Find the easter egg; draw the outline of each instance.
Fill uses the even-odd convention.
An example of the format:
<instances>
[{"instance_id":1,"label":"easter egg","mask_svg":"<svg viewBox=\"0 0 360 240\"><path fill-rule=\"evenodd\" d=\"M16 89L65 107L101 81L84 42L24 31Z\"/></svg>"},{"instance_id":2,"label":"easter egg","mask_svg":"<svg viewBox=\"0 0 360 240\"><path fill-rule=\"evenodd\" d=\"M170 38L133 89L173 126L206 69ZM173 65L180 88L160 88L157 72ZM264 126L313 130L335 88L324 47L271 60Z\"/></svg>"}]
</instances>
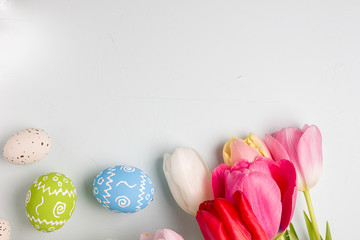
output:
<instances>
[{"instance_id":1,"label":"easter egg","mask_svg":"<svg viewBox=\"0 0 360 240\"><path fill-rule=\"evenodd\" d=\"M9 240L10 238L10 234L11 230L9 222L5 219L4 218L0 218L0 240Z\"/></svg>"},{"instance_id":2,"label":"easter egg","mask_svg":"<svg viewBox=\"0 0 360 240\"><path fill-rule=\"evenodd\" d=\"M4 147L3 151L3 155L5 159L14 164L21 165L25 165L32 164L39 161L45 157L48 153L51 144L50 139L47 133L40 129L30 128L32 129L26 129L22 131L18 132L8 139Z\"/></svg>"},{"instance_id":3,"label":"easter egg","mask_svg":"<svg viewBox=\"0 0 360 240\"><path fill-rule=\"evenodd\" d=\"M59 173L50 173L42 176L35 180L27 194L25 205L27 218L36 229L43 232L52 232L62 227L69 219L73 213L76 203L77 196L75 187L70 179L63 174Z\"/></svg>"},{"instance_id":4,"label":"easter egg","mask_svg":"<svg viewBox=\"0 0 360 240\"><path fill-rule=\"evenodd\" d=\"M134 213L144 208L153 200L154 194L154 187L150 177L141 170L135 167L123 165L108 168L102 171L95 179L93 185L93 193L98 202L111 211L125 213Z\"/></svg>"}]
</instances>

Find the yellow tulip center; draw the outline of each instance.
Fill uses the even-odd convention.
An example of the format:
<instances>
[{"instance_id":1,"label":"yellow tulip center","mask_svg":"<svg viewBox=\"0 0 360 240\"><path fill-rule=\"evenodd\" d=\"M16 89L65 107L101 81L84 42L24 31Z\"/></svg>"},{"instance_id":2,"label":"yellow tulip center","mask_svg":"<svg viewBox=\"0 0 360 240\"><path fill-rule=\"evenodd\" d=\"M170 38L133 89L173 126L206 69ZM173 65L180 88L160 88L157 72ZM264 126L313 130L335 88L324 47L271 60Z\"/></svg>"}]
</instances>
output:
<instances>
[{"instance_id":1,"label":"yellow tulip center","mask_svg":"<svg viewBox=\"0 0 360 240\"><path fill-rule=\"evenodd\" d=\"M265 156L265 155L261 150L254 142L251 138L252 138L252 136L250 133L249 135L245 140L244 138L244 142L248 144L248 145L254 149L256 149L261 155Z\"/></svg>"}]
</instances>

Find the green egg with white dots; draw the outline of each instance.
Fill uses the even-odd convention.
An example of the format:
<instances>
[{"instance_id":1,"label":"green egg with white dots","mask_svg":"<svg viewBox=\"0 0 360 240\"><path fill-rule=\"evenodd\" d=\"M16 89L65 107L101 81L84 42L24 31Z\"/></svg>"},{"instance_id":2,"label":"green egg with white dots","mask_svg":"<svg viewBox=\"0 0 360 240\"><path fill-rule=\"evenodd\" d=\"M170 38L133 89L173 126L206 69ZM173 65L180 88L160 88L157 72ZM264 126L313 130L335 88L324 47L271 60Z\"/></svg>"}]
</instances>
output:
<instances>
[{"instance_id":1,"label":"green egg with white dots","mask_svg":"<svg viewBox=\"0 0 360 240\"><path fill-rule=\"evenodd\" d=\"M77 196L75 187L71 180L63 174L54 172L40 176L39 178L34 181L27 194L25 204L27 218L34 227L36 229L43 232L52 232L62 227L69 220L75 209Z\"/></svg>"}]
</instances>

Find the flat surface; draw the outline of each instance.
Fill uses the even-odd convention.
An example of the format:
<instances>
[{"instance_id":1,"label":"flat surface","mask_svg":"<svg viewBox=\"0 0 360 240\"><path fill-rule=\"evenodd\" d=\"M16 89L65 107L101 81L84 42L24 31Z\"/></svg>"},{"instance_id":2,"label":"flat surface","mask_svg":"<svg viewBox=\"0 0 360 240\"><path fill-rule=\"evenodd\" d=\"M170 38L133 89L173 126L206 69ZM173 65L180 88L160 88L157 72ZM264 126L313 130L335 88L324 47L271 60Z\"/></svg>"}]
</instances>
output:
<instances>
[{"instance_id":1,"label":"flat surface","mask_svg":"<svg viewBox=\"0 0 360 240\"><path fill-rule=\"evenodd\" d=\"M23 129L35 127L45 129L52 139L52 147L47 157L40 162L30 166L16 166L0 158L0 216L8 219L12 225L12 239L62 240L69 239L104 240L111 237L122 239L138 239L141 232L153 232L160 228L171 228L190 240L203 239L195 219L181 210L171 196L162 169L162 155L181 146L190 146L197 150L213 170L221 161L221 149L224 142L233 136L245 137L250 131L262 136L288 126L302 127L304 123L317 124L323 135L324 170L321 180L311 192L321 232L324 233L326 219L330 223L334 239L350 239L356 235L350 230L358 228L360 151L358 137L360 132L359 85L360 44L360 1L305 0L301 1L288 0L262 1L258 0L226 1L153 1L33 0L10 0L11 5L0 11L0 144L2 149L8 137ZM25 215L24 203L27 191L37 176L54 171L62 172L72 179L78 191L78 201L72 219L61 229L49 235L34 230ZM91 192L92 180L102 170L115 164L128 164L143 169L153 180L156 189L155 200L144 210L135 214L117 214L107 210L97 203ZM300 193L294 219L297 229L303 237L305 230L302 213L306 203Z\"/></svg>"}]
</instances>

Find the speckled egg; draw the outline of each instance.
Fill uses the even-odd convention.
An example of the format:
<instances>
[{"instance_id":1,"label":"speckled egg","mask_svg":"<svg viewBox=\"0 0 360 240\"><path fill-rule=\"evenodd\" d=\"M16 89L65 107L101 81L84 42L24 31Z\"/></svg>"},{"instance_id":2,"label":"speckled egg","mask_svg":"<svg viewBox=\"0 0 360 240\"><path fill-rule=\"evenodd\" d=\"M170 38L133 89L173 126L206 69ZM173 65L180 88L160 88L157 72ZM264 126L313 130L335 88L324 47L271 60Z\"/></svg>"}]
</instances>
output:
<instances>
[{"instance_id":1,"label":"speckled egg","mask_svg":"<svg viewBox=\"0 0 360 240\"><path fill-rule=\"evenodd\" d=\"M8 139L4 147L3 151L3 155L5 159L12 163L19 165L26 165L34 163L39 161L45 157L48 153L51 144L50 139L47 133L40 129L30 128L32 129L26 129L17 133Z\"/></svg>"},{"instance_id":2,"label":"speckled egg","mask_svg":"<svg viewBox=\"0 0 360 240\"><path fill-rule=\"evenodd\" d=\"M35 180L27 194L25 205L27 218L36 229L43 232L52 232L62 227L70 218L75 208L77 196L75 187L70 179L63 174L59 173L50 173L42 176Z\"/></svg>"},{"instance_id":3,"label":"speckled egg","mask_svg":"<svg viewBox=\"0 0 360 240\"><path fill-rule=\"evenodd\" d=\"M150 177L141 170L135 167L123 165L112 167L103 170L95 179L93 185L93 193L98 202L102 204L105 207L115 212L128 213L134 213L146 207L153 199L155 190Z\"/></svg>"},{"instance_id":4,"label":"speckled egg","mask_svg":"<svg viewBox=\"0 0 360 240\"><path fill-rule=\"evenodd\" d=\"M9 240L10 238L11 229L10 226L9 222L5 219L4 218L0 218L0 240Z\"/></svg>"}]
</instances>

